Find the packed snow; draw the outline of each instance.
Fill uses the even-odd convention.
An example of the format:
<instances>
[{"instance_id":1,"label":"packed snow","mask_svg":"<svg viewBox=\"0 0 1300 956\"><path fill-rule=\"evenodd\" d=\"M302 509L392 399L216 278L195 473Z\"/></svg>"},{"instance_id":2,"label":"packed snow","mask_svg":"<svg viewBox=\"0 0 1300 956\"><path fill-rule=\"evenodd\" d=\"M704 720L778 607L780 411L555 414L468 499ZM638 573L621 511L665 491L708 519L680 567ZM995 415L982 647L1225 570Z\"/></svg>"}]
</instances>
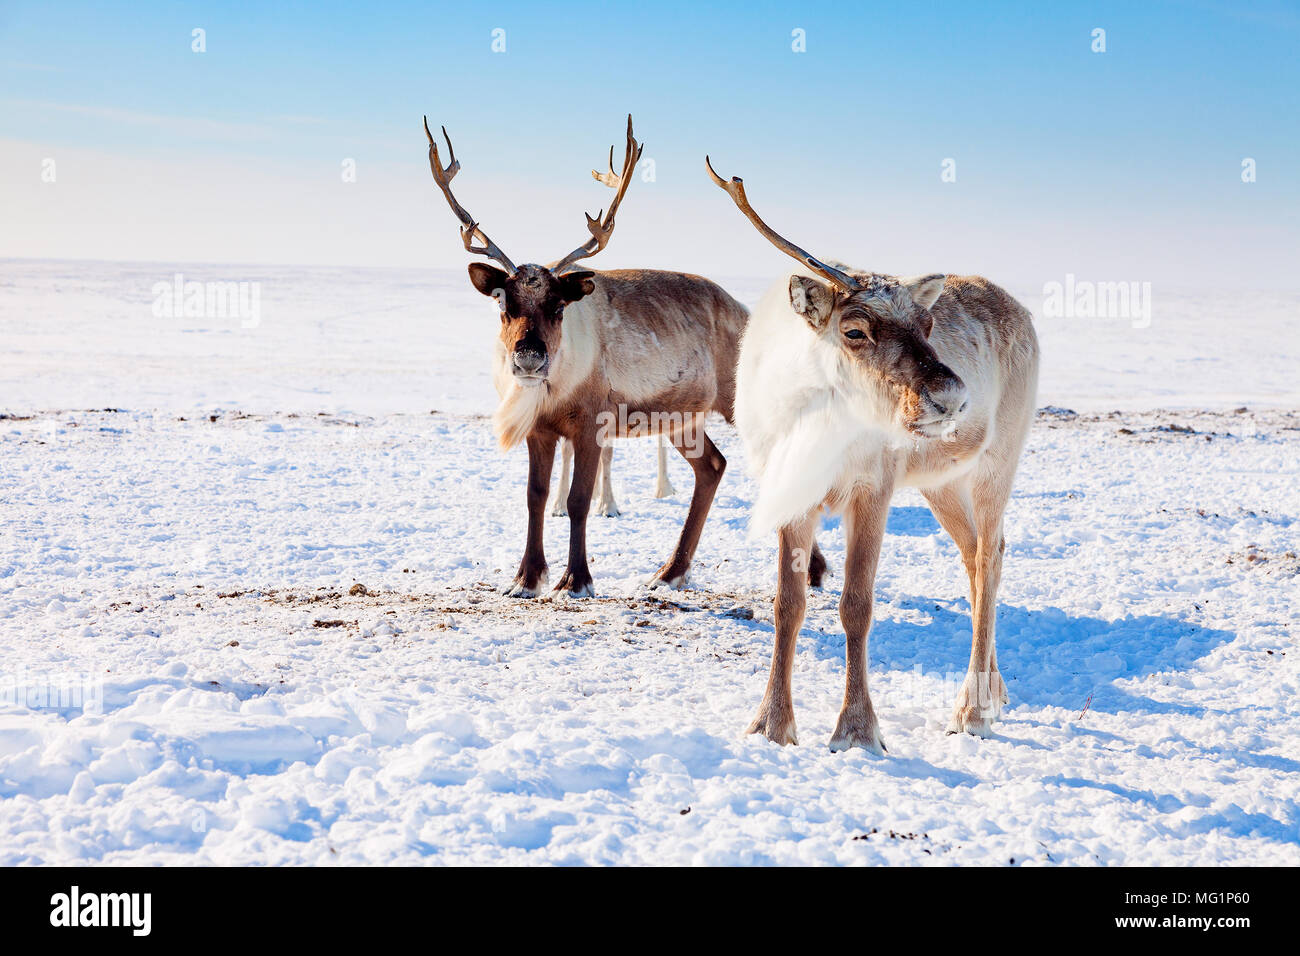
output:
<instances>
[{"instance_id":1,"label":"packed snow","mask_svg":"<svg viewBox=\"0 0 1300 956\"><path fill-rule=\"evenodd\" d=\"M754 490L734 428L714 420L709 431L730 461L686 591L646 590L685 518L691 478L684 461L671 462L675 498L653 499L654 443L620 442L613 463L621 518L591 518L589 543L596 598L525 601L503 597L523 549L525 452L499 453L490 437L492 308L459 274L6 261L0 273L0 864L556 863L1300 864L1300 559L1300 426L1294 296L1156 295L1149 327L1102 319L1039 319L1044 354L1040 406L1008 511L997 651L1012 701L990 740L943 733L971 642L966 579L956 548L914 492L896 498L884 545L870 645L871 686L890 754L828 752L845 676L836 573L811 599L793 676L801 745L785 748L743 733L763 693L771 647L775 546L745 536ZM261 282L258 319L159 317L152 289L179 273L192 280ZM562 568L568 520L549 518L546 537L553 580ZM843 562L844 530L829 519L818 538L834 570ZM723 281L751 304L771 277ZM1012 289L1038 311L1042 293Z\"/></svg>"}]
</instances>

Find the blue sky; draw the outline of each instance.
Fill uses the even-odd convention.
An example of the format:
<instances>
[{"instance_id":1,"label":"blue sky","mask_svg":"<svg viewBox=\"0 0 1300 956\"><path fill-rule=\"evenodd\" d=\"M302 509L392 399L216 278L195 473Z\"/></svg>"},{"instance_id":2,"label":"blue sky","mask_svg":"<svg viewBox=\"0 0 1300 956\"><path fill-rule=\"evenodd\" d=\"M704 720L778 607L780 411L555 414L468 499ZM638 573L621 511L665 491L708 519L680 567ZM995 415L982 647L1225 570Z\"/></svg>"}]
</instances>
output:
<instances>
[{"instance_id":1,"label":"blue sky","mask_svg":"<svg viewBox=\"0 0 1300 956\"><path fill-rule=\"evenodd\" d=\"M1300 252L1300 3L1149 2L1145 3L376 4L6 3L0 7L0 204L12 210L0 240L0 255L457 266L465 260L451 218L427 175L420 115L448 126L464 166L456 193L516 261L553 259L585 238L581 210L595 211L608 197L588 176L632 111L655 181L633 183L604 265L646 265L764 274L781 266L702 172L706 151L724 175L743 175L753 204L778 228L814 251L890 271L979 271L1028 280L1070 271L1102 278L1195 279L1219 264L1246 283L1275 283ZM1256 159L1258 181L1241 183L1241 161ZM340 181L342 160L356 160L357 183ZM194 27L206 30L206 53L190 51ZM40 182L43 160L57 163L57 183ZM941 182L941 163L955 159L957 182ZM1106 29L1106 53L1093 53L1091 32ZM495 28L505 30L505 53L491 51ZM791 50L794 29L805 31L807 51Z\"/></svg>"}]
</instances>

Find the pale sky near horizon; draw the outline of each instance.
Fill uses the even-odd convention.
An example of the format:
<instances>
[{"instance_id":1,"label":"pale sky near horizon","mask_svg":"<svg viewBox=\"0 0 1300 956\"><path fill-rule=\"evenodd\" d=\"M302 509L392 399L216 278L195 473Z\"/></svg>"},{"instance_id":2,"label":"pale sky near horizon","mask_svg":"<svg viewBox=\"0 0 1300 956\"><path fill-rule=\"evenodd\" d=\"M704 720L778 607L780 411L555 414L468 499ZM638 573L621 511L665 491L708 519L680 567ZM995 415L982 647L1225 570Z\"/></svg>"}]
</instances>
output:
<instances>
[{"instance_id":1,"label":"pale sky near horizon","mask_svg":"<svg viewBox=\"0 0 1300 956\"><path fill-rule=\"evenodd\" d=\"M621 138L629 110L654 172L631 185L612 242L592 265L670 267L708 274L767 275L787 266L704 175L705 152L723 175L743 175L752 204L773 226L817 255L889 272L977 272L1008 284L1084 279L1300 289L1300 56L1300 4L1227 2L919 4L674 3L633 4L100 4L9 2L0 4L0 257L464 267L456 223L430 178L420 114L447 126L464 167L454 183L457 196L515 261L548 261L586 239L583 211L596 212L610 196L588 173ZM1255 161L1256 182L1241 181L1247 159ZM204 30L205 52L194 52L194 29ZM1105 52L1093 52L1097 28L1105 30ZM344 182L345 162L355 162L355 182Z\"/></svg>"}]
</instances>

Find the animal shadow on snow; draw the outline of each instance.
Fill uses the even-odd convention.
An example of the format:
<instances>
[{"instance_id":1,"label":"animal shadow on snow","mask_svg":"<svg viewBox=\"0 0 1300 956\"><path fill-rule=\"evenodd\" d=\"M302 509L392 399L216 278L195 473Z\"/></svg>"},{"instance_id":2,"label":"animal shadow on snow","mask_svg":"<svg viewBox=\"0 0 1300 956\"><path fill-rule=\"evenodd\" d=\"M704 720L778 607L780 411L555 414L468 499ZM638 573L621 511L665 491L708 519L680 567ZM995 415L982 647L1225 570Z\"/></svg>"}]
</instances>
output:
<instances>
[{"instance_id":1,"label":"animal shadow on snow","mask_svg":"<svg viewBox=\"0 0 1300 956\"><path fill-rule=\"evenodd\" d=\"M1109 621L1050 608L1036 611L1003 604L998 609L997 640L999 667L1008 683L1013 719L1015 705L1050 706L1082 711L1091 694L1090 710L1116 714L1204 716L1247 709L1249 704L1226 711L1150 698L1137 689L1116 685L1117 681L1191 669L1197 661L1236 638L1230 631L1206 628L1172 617L1140 615ZM942 705L944 717L968 664L971 632L967 601L944 602L879 594L878 614L870 634L870 667L875 671L918 672L929 677L944 676L951 693ZM1300 818L1300 805L1293 801L1283 820L1233 807L1224 813L1197 819L1178 828L1185 836L1220 828L1295 843L1294 821ZM1300 773L1300 761L1239 748L1205 745L1162 728L1161 739L1138 742L1181 745L1244 766L1291 774ZM1163 811L1182 808L1189 800L1061 774L1043 781L1070 787L1096 787ZM844 639L842 632L821 633L805 628L799 642L813 640L815 656L843 665ZM1076 723L1072 732L1114 740L1117 736ZM906 609L911 617L929 616L929 624L897 620L893 609ZM887 695L877 703L888 715L890 704Z\"/></svg>"},{"instance_id":2,"label":"animal shadow on snow","mask_svg":"<svg viewBox=\"0 0 1300 956\"><path fill-rule=\"evenodd\" d=\"M1205 707L1156 700L1119 685L1115 681L1186 669L1236 636L1228 631L1201 627L1173 617L1141 615L1111 620L1071 614L1056 608L1033 610L999 603L996 631L998 666L1007 682L1013 708L1018 703L1082 710L1091 694L1091 708L1118 713L1205 715ZM966 672L970 655L971 623L968 601L938 601L877 593L877 610L870 632L870 667L877 670L914 671L930 676L947 675L955 682ZM821 658L844 659L844 637L841 631L818 636L815 652ZM895 607L929 619L927 623L898 620L890 611Z\"/></svg>"},{"instance_id":3,"label":"animal shadow on snow","mask_svg":"<svg viewBox=\"0 0 1300 956\"><path fill-rule=\"evenodd\" d=\"M1008 684L1012 707L1019 703L1082 710L1091 694L1092 708L1115 712L1203 716L1204 707L1156 700L1117 685L1115 681L1186 669L1216 648L1235 639L1233 632L1207 628L1173 617L1142 615L1109 620L1072 614L1057 608L1034 610L999 603L996 633L999 668ZM971 638L970 602L891 594L878 588L876 611L870 631L871 669L914 672L959 680L968 667ZM889 513L886 534L925 538L942 532L928 506L893 506ZM806 624L799 643L813 637L818 658L844 660L844 635L837 627L820 634ZM838 581L833 577L824 597L831 608L839 600ZM928 620L927 624L898 620L897 609ZM840 527L839 517L823 519L823 533Z\"/></svg>"}]
</instances>

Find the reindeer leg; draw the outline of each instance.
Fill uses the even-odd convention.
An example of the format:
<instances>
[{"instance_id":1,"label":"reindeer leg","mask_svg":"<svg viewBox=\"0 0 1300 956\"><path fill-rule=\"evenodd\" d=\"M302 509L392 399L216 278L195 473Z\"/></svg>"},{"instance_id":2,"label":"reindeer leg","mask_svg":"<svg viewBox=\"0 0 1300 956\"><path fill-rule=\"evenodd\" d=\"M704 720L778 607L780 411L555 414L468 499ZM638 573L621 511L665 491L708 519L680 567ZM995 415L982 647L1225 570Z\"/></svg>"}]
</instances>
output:
<instances>
[{"instance_id":1,"label":"reindeer leg","mask_svg":"<svg viewBox=\"0 0 1300 956\"><path fill-rule=\"evenodd\" d=\"M526 439L529 456L529 474L527 488L528 528L525 552L517 574L506 594L513 597L532 598L546 585L547 565L544 554L543 534L547 496L555 451L555 437L531 435Z\"/></svg>"},{"instance_id":2,"label":"reindeer leg","mask_svg":"<svg viewBox=\"0 0 1300 956\"><path fill-rule=\"evenodd\" d=\"M570 490L570 482L571 466L573 458L573 445L567 438L560 438L561 456L561 470L559 480L551 499L549 509L551 515L559 517L567 515L566 501Z\"/></svg>"},{"instance_id":3,"label":"reindeer leg","mask_svg":"<svg viewBox=\"0 0 1300 956\"><path fill-rule=\"evenodd\" d=\"M570 524L569 554L566 571L554 590L567 592L570 597L589 597L593 595L592 579L588 566L586 548L586 524L592 498L601 449L596 437L594 427L580 429L573 437L574 451L574 476L567 502Z\"/></svg>"},{"instance_id":4,"label":"reindeer leg","mask_svg":"<svg viewBox=\"0 0 1300 956\"><path fill-rule=\"evenodd\" d=\"M1001 528L1003 511L1009 494L981 483L977 493L973 492L972 483L968 479L926 493L926 497L941 524L953 537L961 551L970 581L972 617L972 646L970 662L947 729L950 734L966 732L977 736L989 736L1004 704L1009 700L1005 683L997 668L995 642L996 595L1000 578L1004 545Z\"/></svg>"},{"instance_id":5,"label":"reindeer leg","mask_svg":"<svg viewBox=\"0 0 1300 956\"><path fill-rule=\"evenodd\" d=\"M774 645L768 684L756 716L746 733L760 733L778 744L797 744L791 681L796 639L804 618L807 586L806 571L815 521L809 517L780 529L779 536L778 580L774 608Z\"/></svg>"},{"instance_id":6,"label":"reindeer leg","mask_svg":"<svg viewBox=\"0 0 1300 956\"><path fill-rule=\"evenodd\" d=\"M659 499L675 495L676 491L669 479L668 472L667 444L661 434L658 438L657 459L657 473L654 491L654 498Z\"/></svg>"},{"instance_id":7,"label":"reindeer leg","mask_svg":"<svg viewBox=\"0 0 1300 956\"><path fill-rule=\"evenodd\" d=\"M615 499L612 486L611 469L613 449L613 444L602 447L599 459L598 479L599 491L599 496L596 506L597 513L607 517L615 517L621 514Z\"/></svg>"},{"instance_id":8,"label":"reindeer leg","mask_svg":"<svg viewBox=\"0 0 1300 956\"><path fill-rule=\"evenodd\" d=\"M809 587L820 589L823 585L823 580L828 570L827 562L814 538L812 545L812 551L809 564Z\"/></svg>"},{"instance_id":9,"label":"reindeer leg","mask_svg":"<svg viewBox=\"0 0 1300 956\"><path fill-rule=\"evenodd\" d=\"M694 470L694 488L689 511L673 555L656 573L650 584L651 588L663 585L677 589L683 586L714 496L726 466L726 461L700 425L685 428L670 436L670 440ZM688 441L691 434L698 436L699 441Z\"/></svg>"},{"instance_id":10,"label":"reindeer leg","mask_svg":"<svg viewBox=\"0 0 1300 956\"><path fill-rule=\"evenodd\" d=\"M847 548L840 616L846 637L846 681L844 702L830 744L832 752L859 746L882 756L886 749L868 689L868 635L872 618L874 583L892 490L892 478L885 486L877 488L857 487L846 511Z\"/></svg>"}]
</instances>

